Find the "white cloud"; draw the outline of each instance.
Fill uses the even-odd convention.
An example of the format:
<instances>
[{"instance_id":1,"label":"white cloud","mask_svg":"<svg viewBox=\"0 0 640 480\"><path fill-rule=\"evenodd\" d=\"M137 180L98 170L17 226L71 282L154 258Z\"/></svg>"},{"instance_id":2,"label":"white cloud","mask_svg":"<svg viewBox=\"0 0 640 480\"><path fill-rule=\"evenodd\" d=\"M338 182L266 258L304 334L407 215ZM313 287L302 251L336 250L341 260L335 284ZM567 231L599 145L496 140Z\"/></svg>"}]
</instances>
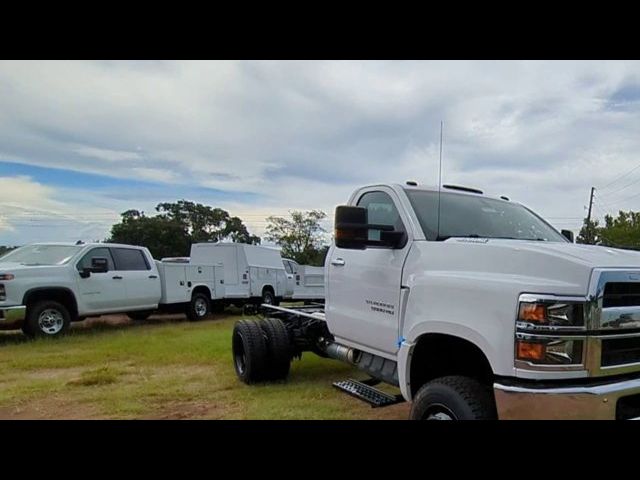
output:
<instances>
[{"instance_id":1,"label":"white cloud","mask_svg":"<svg viewBox=\"0 0 640 480\"><path fill-rule=\"evenodd\" d=\"M129 179L133 178L185 187L207 187L229 192L249 192L257 195L241 200L215 199L217 205L248 213L258 229L265 219L256 216L296 208L320 208L330 212L359 185L370 182L415 180L433 185L437 177L439 124L445 120L444 181L471 184L492 193L506 194L551 217L571 217L572 228L578 228L591 185L601 186L638 163L640 112L632 85L640 85L640 62L350 62L269 62L78 62L0 62L0 140L2 159ZM152 208L151 199L141 194L138 199L129 197L130 206ZM112 212L125 203L115 206L97 196L95 204ZM640 197L621 207L640 209ZM605 205L608 191L603 191L601 204ZM610 193L610 202L620 198Z\"/></svg>"}]
</instances>

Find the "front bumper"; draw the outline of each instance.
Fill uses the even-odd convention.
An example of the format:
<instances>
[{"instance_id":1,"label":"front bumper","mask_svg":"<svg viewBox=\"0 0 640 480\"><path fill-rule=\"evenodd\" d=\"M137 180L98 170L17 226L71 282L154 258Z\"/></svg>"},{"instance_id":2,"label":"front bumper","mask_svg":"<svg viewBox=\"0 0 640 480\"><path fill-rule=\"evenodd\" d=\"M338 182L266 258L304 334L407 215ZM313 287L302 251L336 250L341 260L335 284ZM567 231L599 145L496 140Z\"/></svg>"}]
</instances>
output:
<instances>
[{"instance_id":1,"label":"front bumper","mask_svg":"<svg viewBox=\"0 0 640 480\"><path fill-rule=\"evenodd\" d=\"M640 419L640 378L589 386L553 387L546 387L542 388L494 383L494 390L499 419L590 420Z\"/></svg>"},{"instance_id":2,"label":"front bumper","mask_svg":"<svg viewBox=\"0 0 640 480\"><path fill-rule=\"evenodd\" d=\"M0 328L18 328L25 319L26 311L26 306L12 306L10 307L0 307Z\"/></svg>"}]
</instances>

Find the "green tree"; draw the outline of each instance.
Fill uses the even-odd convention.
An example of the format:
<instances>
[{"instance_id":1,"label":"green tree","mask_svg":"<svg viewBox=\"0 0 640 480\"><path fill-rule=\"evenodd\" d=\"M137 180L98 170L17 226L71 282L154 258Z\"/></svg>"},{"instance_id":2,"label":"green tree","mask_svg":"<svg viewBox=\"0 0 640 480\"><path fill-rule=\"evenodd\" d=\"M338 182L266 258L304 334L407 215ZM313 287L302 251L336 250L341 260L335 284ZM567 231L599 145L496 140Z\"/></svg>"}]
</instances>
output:
<instances>
[{"instance_id":1,"label":"green tree","mask_svg":"<svg viewBox=\"0 0 640 480\"><path fill-rule=\"evenodd\" d=\"M136 210L129 210L121 214L121 222L112 226L111 235L106 241L112 243L119 243L143 246L147 247L153 256L158 259L170 256L189 256L191 241L184 225L172 220L158 216L147 217L144 213Z\"/></svg>"},{"instance_id":2,"label":"green tree","mask_svg":"<svg viewBox=\"0 0 640 480\"><path fill-rule=\"evenodd\" d=\"M626 248L640 248L640 212L628 211L619 211L618 215L615 219L612 215L606 215L604 219L604 226L599 229L600 244L608 246Z\"/></svg>"},{"instance_id":3,"label":"green tree","mask_svg":"<svg viewBox=\"0 0 640 480\"><path fill-rule=\"evenodd\" d=\"M307 212L299 211L293 211L289 213L289 218L271 216L267 218L266 238L282 247L282 256L296 260L299 264L323 265L327 249L323 241L323 234L325 230L320 223L327 215L319 209Z\"/></svg>"},{"instance_id":4,"label":"green tree","mask_svg":"<svg viewBox=\"0 0 640 480\"><path fill-rule=\"evenodd\" d=\"M174 203L159 203L156 208L160 217L176 222L184 226L193 243L212 241L230 240L238 243L259 244L260 238L250 234L240 218L231 216L225 210L184 200L180 200Z\"/></svg>"},{"instance_id":5,"label":"green tree","mask_svg":"<svg viewBox=\"0 0 640 480\"><path fill-rule=\"evenodd\" d=\"M121 214L121 222L112 226L110 238L105 241L110 242L146 246L155 258L159 258L171 256L189 256L191 243L228 240L241 243L260 243L260 238L250 234L240 218L231 216L224 210L187 201L181 200L175 203L159 203L156 208L159 213L154 216L148 216L137 210L127 210Z\"/></svg>"},{"instance_id":6,"label":"green tree","mask_svg":"<svg viewBox=\"0 0 640 480\"><path fill-rule=\"evenodd\" d=\"M576 243L585 244L598 244L600 240L599 233L600 228L598 220L589 220L585 218L581 229L577 238L576 239Z\"/></svg>"}]
</instances>

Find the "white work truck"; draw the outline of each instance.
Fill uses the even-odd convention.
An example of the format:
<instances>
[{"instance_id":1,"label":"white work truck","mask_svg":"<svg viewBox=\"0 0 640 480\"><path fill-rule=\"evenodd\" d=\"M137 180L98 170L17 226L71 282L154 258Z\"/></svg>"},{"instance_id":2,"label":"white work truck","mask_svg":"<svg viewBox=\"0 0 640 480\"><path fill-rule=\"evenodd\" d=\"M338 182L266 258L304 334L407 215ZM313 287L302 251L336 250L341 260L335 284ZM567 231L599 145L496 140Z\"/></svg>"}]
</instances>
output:
<instances>
[{"instance_id":1,"label":"white work truck","mask_svg":"<svg viewBox=\"0 0 640 480\"><path fill-rule=\"evenodd\" d=\"M287 275L287 287L284 299L293 301L320 302L324 302L324 268L307 265L300 265L295 260L283 258L283 262Z\"/></svg>"},{"instance_id":2,"label":"white work truck","mask_svg":"<svg viewBox=\"0 0 640 480\"><path fill-rule=\"evenodd\" d=\"M236 324L231 342L236 375L246 383L287 378L291 360L307 351L353 364L370 378L339 381L334 386L377 407L410 400L411 419L628 419L640 417L640 252L574 244L572 232L559 232L529 209L504 197L491 198L474 189L444 185L441 191L419 187L413 182L402 185L380 184L357 189L347 205L336 208L334 240L325 263L325 308L283 308L270 305L268 317L260 320L243 319ZM399 388L396 395L375 388L380 381Z\"/></svg>"},{"instance_id":3,"label":"white work truck","mask_svg":"<svg viewBox=\"0 0 640 480\"><path fill-rule=\"evenodd\" d=\"M262 246L238 243L219 242L217 243L196 243L191 246L190 257L190 262L203 265L218 265L224 267L224 303L239 306L247 304L278 304L285 297L287 286L287 277L280 253L277 249Z\"/></svg>"},{"instance_id":4,"label":"white work truck","mask_svg":"<svg viewBox=\"0 0 640 480\"><path fill-rule=\"evenodd\" d=\"M157 262L146 248L128 245L99 243L78 244L62 243L41 243L21 247L0 257L0 329L20 329L29 336L55 336L65 333L71 322L102 314L125 313L134 320L143 320L156 310L185 312L192 321L208 316L213 302L224 296L223 267L217 266Z\"/></svg>"}]
</instances>

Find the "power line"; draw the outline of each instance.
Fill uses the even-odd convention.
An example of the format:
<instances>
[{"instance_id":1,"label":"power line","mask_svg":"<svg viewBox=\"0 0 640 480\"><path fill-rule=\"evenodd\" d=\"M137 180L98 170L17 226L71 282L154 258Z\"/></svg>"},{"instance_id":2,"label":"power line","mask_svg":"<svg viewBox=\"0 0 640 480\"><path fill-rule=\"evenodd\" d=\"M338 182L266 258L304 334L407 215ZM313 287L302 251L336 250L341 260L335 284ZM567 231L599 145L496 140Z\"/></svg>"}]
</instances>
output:
<instances>
[{"instance_id":1,"label":"power line","mask_svg":"<svg viewBox=\"0 0 640 480\"><path fill-rule=\"evenodd\" d=\"M640 164L633 168L629 171L617 177L612 181L603 186L598 188L599 190L603 190L615 183L619 180L623 178L637 170L640 169Z\"/></svg>"}]
</instances>

